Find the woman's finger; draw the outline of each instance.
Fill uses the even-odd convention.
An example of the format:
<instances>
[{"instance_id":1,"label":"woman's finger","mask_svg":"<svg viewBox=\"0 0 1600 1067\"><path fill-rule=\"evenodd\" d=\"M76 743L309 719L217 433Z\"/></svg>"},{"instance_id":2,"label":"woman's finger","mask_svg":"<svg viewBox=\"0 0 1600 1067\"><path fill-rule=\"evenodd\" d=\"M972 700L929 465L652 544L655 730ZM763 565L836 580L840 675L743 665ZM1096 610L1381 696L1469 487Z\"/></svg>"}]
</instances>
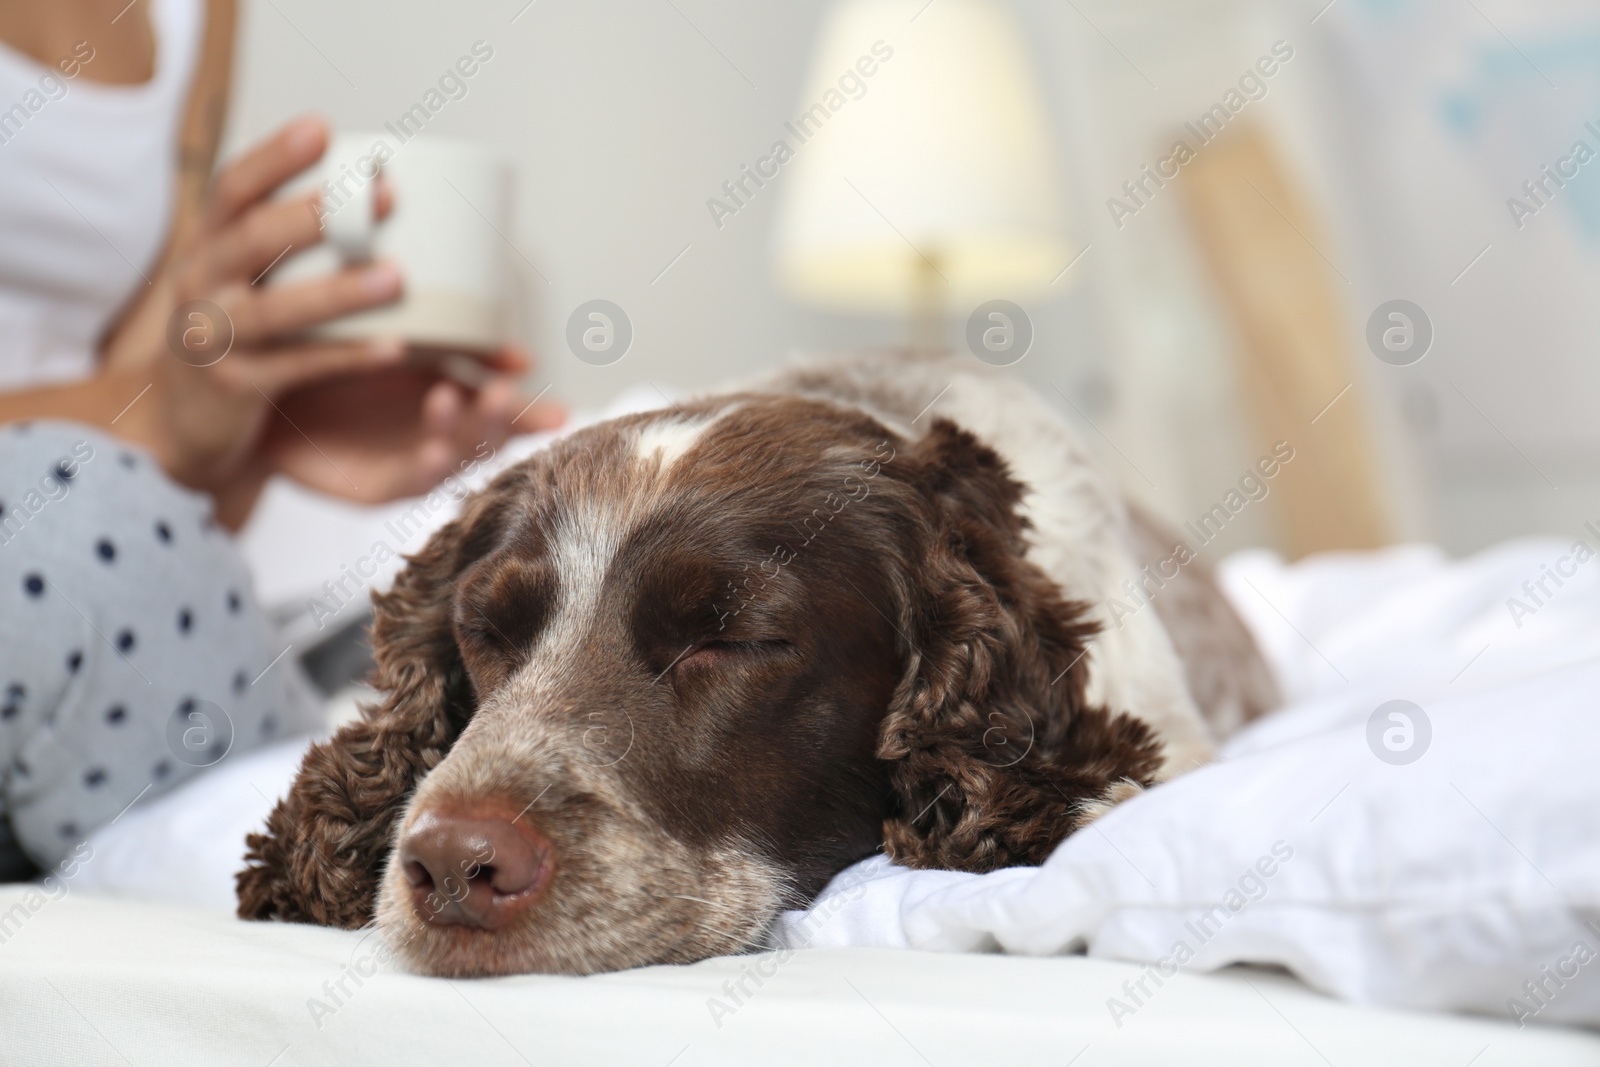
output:
<instances>
[{"instance_id":1,"label":"woman's finger","mask_svg":"<svg viewBox=\"0 0 1600 1067\"><path fill-rule=\"evenodd\" d=\"M523 346L508 343L492 353L484 359L493 369L505 374L518 375L527 373L534 365L532 357Z\"/></svg>"},{"instance_id":2,"label":"woman's finger","mask_svg":"<svg viewBox=\"0 0 1600 1067\"><path fill-rule=\"evenodd\" d=\"M511 433L518 434L543 432L558 429L567 423L569 412L565 405L558 402L543 400L524 404L512 418L509 427Z\"/></svg>"},{"instance_id":3,"label":"woman's finger","mask_svg":"<svg viewBox=\"0 0 1600 1067\"><path fill-rule=\"evenodd\" d=\"M422 408L422 424L425 435L450 441L459 423L464 402L463 388L450 381L439 381L429 388L424 397Z\"/></svg>"},{"instance_id":4,"label":"woman's finger","mask_svg":"<svg viewBox=\"0 0 1600 1067\"><path fill-rule=\"evenodd\" d=\"M534 366L525 349L515 345L507 345L481 360L484 364L499 374L480 389L476 405L479 410L501 426L502 439L517 434L539 432L558 428L565 423L568 413L564 405L557 402L540 400L548 388L531 397L518 393L515 380Z\"/></svg>"},{"instance_id":5,"label":"woman's finger","mask_svg":"<svg viewBox=\"0 0 1600 1067\"><path fill-rule=\"evenodd\" d=\"M380 170L376 178L376 188L374 202L376 217L381 220L388 217L394 208L396 197L392 186Z\"/></svg>"},{"instance_id":6,"label":"woman's finger","mask_svg":"<svg viewBox=\"0 0 1600 1067\"><path fill-rule=\"evenodd\" d=\"M329 134L327 124L317 116L303 116L293 121L228 164L218 173L207 215L208 224L216 230L236 218L249 207L272 193L285 182L320 159L327 147Z\"/></svg>"},{"instance_id":7,"label":"woman's finger","mask_svg":"<svg viewBox=\"0 0 1600 1067\"><path fill-rule=\"evenodd\" d=\"M320 194L313 193L254 206L219 232L204 246L202 264L208 278L214 280L238 280L254 282L270 267L291 255L322 242L323 231L318 212Z\"/></svg>"},{"instance_id":8,"label":"woman's finger","mask_svg":"<svg viewBox=\"0 0 1600 1067\"><path fill-rule=\"evenodd\" d=\"M234 292L224 306L233 321L236 337L240 342L249 344L297 332L341 316L397 300L403 291L403 280L399 268L393 263L381 262L364 267L349 268L327 277L304 282Z\"/></svg>"},{"instance_id":9,"label":"woman's finger","mask_svg":"<svg viewBox=\"0 0 1600 1067\"><path fill-rule=\"evenodd\" d=\"M205 247L203 265L208 278L218 280L248 280L255 284L267 270L289 256L322 243L325 236L325 217L322 210L322 192L315 191L302 195L255 205L220 231ZM380 195L376 203L376 216L380 221L393 211L394 197L380 181Z\"/></svg>"},{"instance_id":10,"label":"woman's finger","mask_svg":"<svg viewBox=\"0 0 1600 1067\"><path fill-rule=\"evenodd\" d=\"M244 369L235 371L246 375L251 383L270 399L321 379L394 366L404 358L404 346L397 341L351 341L312 343L290 346L254 356L238 365Z\"/></svg>"},{"instance_id":11,"label":"woman's finger","mask_svg":"<svg viewBox=\"0 0 1600 1067\"><path fill-rule=\"evenodd\" d=\"M463 456L471 455L482 446L498 449L510 434L509 424L517 409L512 406L518 396L512 379L502 377L491 380L467 398L467 407L455 438L457 449Z\"/></svg>"}]
</instances>

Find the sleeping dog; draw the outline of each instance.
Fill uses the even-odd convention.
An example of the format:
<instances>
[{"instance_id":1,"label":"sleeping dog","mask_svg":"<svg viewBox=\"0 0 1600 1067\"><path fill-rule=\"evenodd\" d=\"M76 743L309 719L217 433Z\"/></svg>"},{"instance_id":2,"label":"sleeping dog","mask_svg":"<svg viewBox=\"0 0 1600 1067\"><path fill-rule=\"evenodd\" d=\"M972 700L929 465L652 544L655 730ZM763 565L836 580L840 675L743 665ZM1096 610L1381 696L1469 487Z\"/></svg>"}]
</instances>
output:
<instances>
[{"instance_id":1,"label":"sleeping dog","mask_svg":"<svg viewBox=\"0 0 1600 1067\"><path fill-rule=\"evenodd\" d=\"M238 913L355 928L375 920L408 967L426 974L584 973L703 958L758 946L779 910L805 905L838 871L882 849L901 865L977 871L1042 862L1064 837L1142 789L1209 760L1215 740L1273 704L1273 684L1250 638L1198 562L1160 575L1147 565L1172 558L1175 540L1129 504L1061 418L1018 381L968 361L903 355L803 366L749 389L583 428L500 475L422 549L375 604L374 647L382 702L309 752L291 790L249 844ZM1107 611L1136 586L1152 597L1142 611Z\"/></svg>"}]
</instances>

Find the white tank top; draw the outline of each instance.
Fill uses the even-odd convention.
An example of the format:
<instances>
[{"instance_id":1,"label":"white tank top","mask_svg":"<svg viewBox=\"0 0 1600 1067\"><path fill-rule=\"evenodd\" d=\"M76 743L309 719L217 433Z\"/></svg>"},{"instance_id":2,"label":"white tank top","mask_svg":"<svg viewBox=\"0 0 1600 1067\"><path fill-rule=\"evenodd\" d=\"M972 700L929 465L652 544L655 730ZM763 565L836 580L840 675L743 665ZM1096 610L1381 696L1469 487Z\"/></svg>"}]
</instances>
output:
<instances>
[{"instance_id":1,"label":"white tank top","mask_svg":"<svg viewBox=\"0 0 1600 1067\"><path fill-rule=\"evenodd\" d=\"M93 372L102 335L117 312L144 287L164 246L174 207L178 131L188 96L203 23L202 0L153 0L150 11L156 45L155 74L143 85L115 86L88 81L94 59L73 79L0 43L0 389L85 378Z\"/></svg>"}]
</instances>

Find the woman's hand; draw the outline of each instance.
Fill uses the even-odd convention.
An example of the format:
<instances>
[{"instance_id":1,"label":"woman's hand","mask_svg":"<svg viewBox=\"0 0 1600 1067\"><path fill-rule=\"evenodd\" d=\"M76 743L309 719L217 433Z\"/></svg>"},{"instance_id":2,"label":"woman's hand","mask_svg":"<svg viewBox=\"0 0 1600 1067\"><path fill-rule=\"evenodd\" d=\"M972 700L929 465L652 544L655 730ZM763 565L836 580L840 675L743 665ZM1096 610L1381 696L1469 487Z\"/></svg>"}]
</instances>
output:
<instances>
[{"instance_id":1,"label":"woman's hand","mask_svg":"<svg viewBox=\"0 0 1600 1067\"><path fill-rule=\"evenodd\" d=\"M348 341L298 342L287 339L318 323L398 298L404 286L399 272L391 263L348 268L322 279L275 287L258 286L261 276L285 254L315 245L322 239L315 194L271 200L281 185L317 161L327 147L327 127L316 118L301 118L221 170L199 226L171 258L155 289L105 349L107 373L125 381L129 397L148 386L124 416L118 432L148 447L172 477L196 489L220 494L259 465L255 452L279 398L320 380L397 365L405 355L399 343Z\"/></svg>"},{"instance_id":2,"label":"woman's hand","mask_svg":"<svg viewBox=\"0 0 1600 1067\"><path fill-rule=\"evenodd\" d=\"M287 394L278 403L280 417L270 421L261 449L272 469L318 491L370 503L423 494L466 463L493 453L510 435L556 428L565 416L555 404L531 403L518 395L512 376L528 369L527 357L511 349L497 354L490 366L501 373L479 389L466 388L425 369L407 366L332 379Z\"/></svg>"}]
</instances>

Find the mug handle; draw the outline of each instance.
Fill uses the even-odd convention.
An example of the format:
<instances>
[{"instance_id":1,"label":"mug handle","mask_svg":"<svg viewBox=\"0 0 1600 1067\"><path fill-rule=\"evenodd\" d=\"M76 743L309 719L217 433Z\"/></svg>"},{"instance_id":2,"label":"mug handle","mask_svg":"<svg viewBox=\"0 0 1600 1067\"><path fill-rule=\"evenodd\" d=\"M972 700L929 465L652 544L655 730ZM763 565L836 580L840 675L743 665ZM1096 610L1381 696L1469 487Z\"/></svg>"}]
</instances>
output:
<instances>
[{"instance_id":1,"label":"mug handle","mask_svg":"<svg viewBox=\"0 0 1600 1067\"><path fill-rule=\"evenodd\" d=\"M325 240L336 252L347 266L369 262L373 257L377 226L376 213L377 207L376 198L377 174L373 178L360 185L353 196L345 202L335 211L324 216L322 220Z\"/></svg>"}]
</instances>

